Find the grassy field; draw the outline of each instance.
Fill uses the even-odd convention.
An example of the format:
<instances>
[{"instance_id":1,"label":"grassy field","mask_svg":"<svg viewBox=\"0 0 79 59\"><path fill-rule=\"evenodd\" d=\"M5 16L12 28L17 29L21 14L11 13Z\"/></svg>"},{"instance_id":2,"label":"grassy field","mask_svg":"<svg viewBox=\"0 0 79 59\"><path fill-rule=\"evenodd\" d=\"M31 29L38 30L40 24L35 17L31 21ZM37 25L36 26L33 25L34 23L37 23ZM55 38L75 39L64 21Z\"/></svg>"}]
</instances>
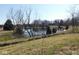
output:
<instances>
[{"instance_id":1,"label":"grassy field","mask_svg":"<svg viewBox=\"0 0 79 59\"><path fill-rule=\"evenodd\" d=\"M72 34L74 33L70 34L63 34L50 37L46 38L42 38L37 40L27 41L20 43L12 45L4 46L5 47L0 47L0 54L4 54L15 55L20 55L18 54L23 55L58 55L56 54L60 55L64 55L62 54L68 55L75 54L79 54L79 34L77 33Z\"/></svg>"},{"instance_id":2,"label":"grassy field","mask_svg":"<svg viewBox=\"0 0 79 59\"><path fill-rule=\"evenodd\" d=\"M0 31L0 42L9 41L7 40L12 40L13 39L12 36L12 31Z\"/></svg>"}]
</instances>

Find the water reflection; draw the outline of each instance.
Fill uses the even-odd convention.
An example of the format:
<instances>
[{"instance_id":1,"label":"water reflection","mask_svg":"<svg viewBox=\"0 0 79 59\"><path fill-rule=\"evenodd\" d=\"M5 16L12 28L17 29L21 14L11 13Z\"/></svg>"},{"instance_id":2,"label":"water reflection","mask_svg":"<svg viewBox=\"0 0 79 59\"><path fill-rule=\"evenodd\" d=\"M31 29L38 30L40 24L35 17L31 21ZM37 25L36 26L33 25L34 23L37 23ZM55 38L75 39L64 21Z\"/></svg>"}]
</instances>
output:
<instances>
[{"instance_id":1,"label":"water reflection","mask_svg":"<svg viewBox=\"0 0 79 59\"><path fill-rule=\"evenodd\" d=\"M31 29L24 30L23 28L24 34L24 36L28 37L39 36L46 35L46 30L43 30L35 31ZM65 31L67 30L57 30L56 33L60 33ZM52 33L53 35L53 32Z\"/></svg>"},{"instance_id":2,"label":"water reflection","mask_svg":"<svg viewBox=\"0 0 79 59\"><path fill-rule=\"evenodd\" d=\"M35 31L31 29L26 29L28 30L22 30L24 31L24 35L28 37L33 36L39 36L46 35L46 30Z\"/></svg>"}]
</instances>

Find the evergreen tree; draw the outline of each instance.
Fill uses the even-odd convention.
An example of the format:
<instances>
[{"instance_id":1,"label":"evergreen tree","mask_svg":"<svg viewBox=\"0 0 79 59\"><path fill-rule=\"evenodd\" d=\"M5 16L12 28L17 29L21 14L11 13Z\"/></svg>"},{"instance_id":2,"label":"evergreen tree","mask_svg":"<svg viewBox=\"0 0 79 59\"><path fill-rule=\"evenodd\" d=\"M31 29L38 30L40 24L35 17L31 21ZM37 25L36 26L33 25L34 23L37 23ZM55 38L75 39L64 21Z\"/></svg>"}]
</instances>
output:
<instances>
[{"instance_id":1,"label":"evergreen tree","mask_svg":"<svg viewBox=\"0 0 79 59\"><path fill-rule=\"evenodd\" d=\"M9 19L8 18L3 27L3 30L13 30L14 28L14 27L11 20Z\"/></svg>"}]
</instances>

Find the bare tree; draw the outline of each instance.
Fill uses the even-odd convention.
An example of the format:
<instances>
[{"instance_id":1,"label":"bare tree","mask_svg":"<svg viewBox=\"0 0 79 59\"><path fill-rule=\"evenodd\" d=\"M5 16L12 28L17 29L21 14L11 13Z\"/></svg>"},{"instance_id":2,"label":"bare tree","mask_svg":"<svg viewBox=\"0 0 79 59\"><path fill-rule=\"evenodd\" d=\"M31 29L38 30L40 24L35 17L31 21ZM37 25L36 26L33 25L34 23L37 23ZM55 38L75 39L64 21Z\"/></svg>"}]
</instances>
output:
<instances>
[{"instance_id":1,"label":"bare tree","mask_svg":"<svg viewBox=\"0 0 79 59\"><path fill-rule=\"evenodd\" d=\"M10 8L8 14L7 13L7 18L12 20L12 22L15 26L15 18L14 9L12 8Z\"/></svg>"},{"instance_id":2,"label":"bare tree","mask_svg":"<svg viewBox=\"0 0 79 59\"><path fill-rule=\"evenodd\" d=\"M60 19L58 19L54 21L54 25L60 26L59 25L60 21L58 20Z\"/></svg>"},{"instance_id":3,"label":"bare tree","mask_svg":"<svg viewBox=\"0 0 79 59\"><path fill-rule=\"evenodd\" d=\"M21 9L20 9L16 11L15 16L15 20L16 24L21 24L21 26L24 22L24 18L23 20L24 15Z\"/></svg>"},{"instance_id":4,"label":"bare tree","mask_svg":"<svg viewBox=\"0 0 79 59\"><path fill-rule=\"evenodd\" d=\"M25 18L24 20L24 14L22 10L20 9L16 10L16 11L12 8L10 8L9 13L7 18L10 18L15 26L15 30L14 31L19 33L22 34L19 32L17 31L22 30L20 31L22 32L25 27L26 23L28 24L28 25L30 29L29 23L30 25L31 15L32 9L30 8L25 11L26 20ZM19 30L17 30L17 29L18 29Z\"/></svg>"},{"instance_id":5,"label":"bare tree","mask_svg":"<svg viewBox=\"0 0 79 59\"><path fill-rule=\"evenodd\" d=\"M32 10L30 7L29 10L26 10L26 20L24 21L28 21L27 23L29 26L30 22L31 14Z\"/></svg>"},{"instance_id":6,"label":"bare tree","mask_svg":"<svg viewBox=\"0 0 79 59\"><path fill-rule=\"evenodd\" d=\"M23 27L24 22L24 18L23 20L24 15L22 10L20 9L16 11L15 14L15 19L14 17L16 25L15 29L15 33L21 35L23 34L23 30L24 26Z\"/></svg>"},{"instance_id":7,"label":"bare tree","mask_svg":"<svg viewBox=\"0 0 79 59\"><path fill-rule=\"evenodd\" d=\"M71 19L72 31L73 33L75 30L75 19L76 9L76 5L72 5L72 6L69 11L71 18Z\"/></svg>"},{"instance_id":8,"label":"bare tree","mask_svg":"<svg viewBox=\"0 0 79 59\"><path fill-rule=\"evenodd\" d=\"M71 13L70 12L72 21L72 26L75 26L75 15L76 11L75 13L76 9L76 6L74 6L76 5L72 6Z\"/></svg>"},{"instance_id":9,"label":"bare tree","mask_svg":"<svg viewBox=\"0 0 79 59\"><path fill-rule=\"evenodd\" d=\"M79 13L78 15L77 5L73 5L70 9L70 12L69 12L71 16L71 18L72 30L73 32L77 32L75 31L79 28L77 26L78 22L77 24L78 20L78 17Z\"/></svg>"},{"instance_id":10,"label":"bare tree","mask_svg":"<svg viewBox=\"0 0 79 59\"><path fill-rule=\"evenodd\" d=\"M7 16L7 18L11 19L14 25L19 24L25 23L24 22L24 18L23 20L24 15L22 10L20 9L19 9L15 11L12 7L11 9L10 7L9 12Z\"/></svg>"},{"instance_id":11,"label":"bare tree","mask_svg":"<svg viewBox=\"0 0 79 59\"><path fill-rule=\"evenodd\" d=\"M24 18L23 20L24 15L22 10L20 9L16 10L16 11L12 8L10 8L9 13L7 17L7 18L11 19L14 25L15 25L14 32L14 33L18 34L22 34L23 32L23 28Z\"/></svg>"}]
</instances>

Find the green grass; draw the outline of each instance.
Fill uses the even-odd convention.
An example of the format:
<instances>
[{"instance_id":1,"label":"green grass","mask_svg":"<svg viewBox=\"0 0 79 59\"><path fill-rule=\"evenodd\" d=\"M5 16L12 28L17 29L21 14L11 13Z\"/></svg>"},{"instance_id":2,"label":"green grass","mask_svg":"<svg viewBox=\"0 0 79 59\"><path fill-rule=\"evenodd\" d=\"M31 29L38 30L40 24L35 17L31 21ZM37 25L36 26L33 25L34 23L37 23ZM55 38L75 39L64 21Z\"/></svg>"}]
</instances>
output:
<instances>
[{"instance_id":1,"label":"green grass","mask_svg":"<svg viewBox=\"0 0 79 59\"><path fill-rule=\"evenodd\" d=\"M11 55L9 54L13 55L11 54L15 55L19 54L18 55L20 54L21 55L44 55L42 54L46 55L50 55L59 54L57 55L62 54L68 54L66 55L75 54L79 54L79 34L77 33L72 34L74 33L70 34L63 34L50 37L46 38L42 38L37 40L28 41L16 44L2 47L0 47L0 54L7 54Z\"/></svg>"},{"instance_id":2,"label":"green grass","mask_svg":"<svg viewBox=\"0 0 79 59\"><path fill-rule=\"evenodd\" d=\"M5 41L12 40L12 37L10 36L3 36L1 37L0 38L0 42Z\"/></svg>"},{"instance_id":3,"label":"green grass","mask_svg":"<svg viewBox=\"0 0 79 59\"><path fill-rule=\"evenodd\" d=\"M12 36L12 31L0 31L0 42L11 40L13 39Z\"/></svg>"}]
</instances>

